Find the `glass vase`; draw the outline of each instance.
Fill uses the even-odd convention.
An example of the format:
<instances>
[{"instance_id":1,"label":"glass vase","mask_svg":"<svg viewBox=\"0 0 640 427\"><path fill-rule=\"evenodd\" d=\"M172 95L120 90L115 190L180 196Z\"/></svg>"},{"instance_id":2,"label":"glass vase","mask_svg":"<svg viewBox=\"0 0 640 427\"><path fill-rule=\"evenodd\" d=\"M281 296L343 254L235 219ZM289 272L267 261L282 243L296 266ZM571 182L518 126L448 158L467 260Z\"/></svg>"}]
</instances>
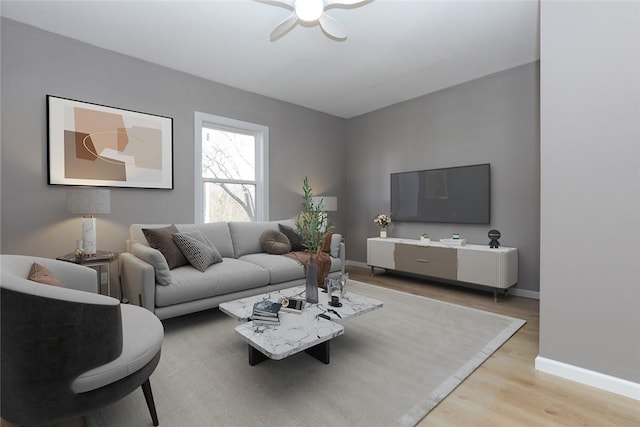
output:
<instances>
[{"instance_id":1,"label":"glass vase","mask_svg":"<svg viewBox=\"0 0 640 427\"><path fill-rule=\"evenodd\" d=\"M314 256L312 255L308 263L306 270L306 280L305 284L306 286L305 293L306 297L305 298L307 302L314 304L318 303L318 290L317 275L318 271L316 261Z\"/></svg>"}]
</instances>

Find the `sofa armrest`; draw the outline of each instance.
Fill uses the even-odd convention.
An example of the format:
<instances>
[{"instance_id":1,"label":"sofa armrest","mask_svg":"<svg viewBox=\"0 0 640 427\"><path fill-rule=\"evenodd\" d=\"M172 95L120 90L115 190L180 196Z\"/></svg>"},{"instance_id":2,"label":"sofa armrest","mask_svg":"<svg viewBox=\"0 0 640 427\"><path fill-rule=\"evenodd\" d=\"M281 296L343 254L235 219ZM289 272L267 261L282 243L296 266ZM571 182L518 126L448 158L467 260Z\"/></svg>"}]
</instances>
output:
<instances>
[{"instance_id":1,"label":"sofa armrest","mask_svg":"<svg viewBox=\"0 0 640 427\"><path fill-rule=\"evenodd\" d=\"M130 253L122 253L119 258L120 266L120 272L124 295L122 296L128 298L131 303L136 305L140 304L140 297L142 300L142 306L153 312L155 311L155 271L153 266L142 260Z\"/></svg>"}]
</instances>

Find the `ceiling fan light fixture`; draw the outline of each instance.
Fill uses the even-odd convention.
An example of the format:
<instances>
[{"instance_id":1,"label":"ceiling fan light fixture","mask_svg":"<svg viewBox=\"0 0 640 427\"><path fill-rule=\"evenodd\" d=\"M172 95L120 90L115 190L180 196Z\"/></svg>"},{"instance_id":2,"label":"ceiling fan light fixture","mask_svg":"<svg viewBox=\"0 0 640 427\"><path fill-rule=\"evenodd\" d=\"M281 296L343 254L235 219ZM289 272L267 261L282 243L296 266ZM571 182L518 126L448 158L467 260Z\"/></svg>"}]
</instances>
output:
<instances>
[{"instance_id":1,"label":"ceiling fan light fixture","mask_svg":"<svg viewBox=\"0 0 640 427\"><path fill-rule=\"evenodd\" d=\"M314 22L318 20L322 15L324 11L324 4L323 0L296 0L295 3L294 8L296 16L301 20L307 22Z\"/></svg>"}]
</instances>

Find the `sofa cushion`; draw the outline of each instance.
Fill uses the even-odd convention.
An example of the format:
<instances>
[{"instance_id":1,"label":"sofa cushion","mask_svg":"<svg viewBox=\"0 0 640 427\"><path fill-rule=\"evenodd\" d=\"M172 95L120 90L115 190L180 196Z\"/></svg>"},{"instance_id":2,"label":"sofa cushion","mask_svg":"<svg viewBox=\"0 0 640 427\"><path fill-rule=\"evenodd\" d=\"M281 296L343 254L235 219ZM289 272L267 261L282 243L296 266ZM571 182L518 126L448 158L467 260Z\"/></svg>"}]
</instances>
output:
<instances>
[{"instance_id":1,"label":"sofa cushion","mask_svg":"<svg viewBox=\"0 0 640 427\"><path fill-rule=\"evenodd\" d=\"M173 238L180 249L191 265L203 273L211 264L222 262L222 257L216 248L202 232L198 231L192 231L194 232L176 233L173 234Z\"/></svg>"},{"instance_id":2,"label":"sofa cushion","mask_svg":"<svg viewBox=\"0 0 640 427\"><path fill-rule=\"evenodd\" d=\"M282 233L276 230L267 230L262 233L261 238L261 243L263 248L266 253L277 255L281 255L287 253L291 251L291 245L288 238Z\"/></svg>"},{"instance_id":3,"label":"sofa cushion","mask_svg":"<svg viewBox=\"0 0 640 427\"><path fill-rule=\"evenodd\" d=\"M278 222L229 222L229 228L236 258L249 254L256 253L264 253L260 240L262 233L267 230L278 229Z\"/></svg>"},{"instance_id":4,"label":"sofa cushion","mask_svg":"<svg viewBox=\"0 0 640 427\"><path fill-rule=\"evenodd\" d=\"M270 284L275 284L300 279L304 279L305 275L305 270L303 265L297 261L286 256L262 253L260 254L251 254L241 257L240 260L249 262L260 266L269 272L270 280Z\"/></svg>"},{"instance_id":5,"label":"sofa cushion","mask_svg":"<svg viewBox=\"0 0 640 427\"><path fill-rule=\"evenodd\" d=\"M163 228L143 228L142 231L147 241L151 247L160 251L166 259L170 270L171 269L185 265L189 263L181 251L173 240L172 235L178 232L178 230L175 225L171 225Z\"/></svg>"},{"instance_id":6,"label":"sofa cushion","mask_svg":"<svg viewBox=\"0 0 640 427\"><path fill-rule=\"evenodd\" d=\"M165 286L171 284L171 274L166 259L159 250L150 247L139 243L134 243L131 248L132 254L151 265L154 267L155 277L155 281L160 285Z\"/></svg>"},{"instance_id":7,"label":"sofa cushion","mask_svg":"<svg viewBox=\"0 0 640 427\"><path fill-rule=\"evenodd\" d=\"M215 223L197 224L176 224L176 226L180 232L189 232L197 230L203 233L215 247L218 250L222 257L232 258L235 256L228 224L227 222L213 222Z\"/></svg>"},{"instance_id":8,"label":"sofa cushion","mask_svg":"<svg viewBox=\"0 0 640 427\"><path fill-rule=\"evenodd\" d=\"M63 286L56 276L47 268L43 265L36 262L33 262L31 269L27 278L29 280L44 284L61 287Z\"/></svg>"},{"instance_id":9,"label":"sofa cushion","mask_svg":"<svg viewBox=\"0 0 640 427\"><path fill-rule=\"evenodd\" d=\"M269 272L258 265L232 258L223 258L223 262L211 265L203 274L189 265L177 268L171 271L172 277L172 283L167 286L156 286L155 305L160 307L212 297L267 285L269 281Z\"/></svg>"},{"instance_id":10,"label":"sofa cushion","mask_svg":"<svg viewBox=\"0 0 640 427\"><path fill-rule=\"evenodd\" d=\"M301 237L294 228L288 225L282 224L278 224L280 230L289 240L291 244L291 251L304 251L305 247L302 244Z\"/></svg>"}]
</instances>

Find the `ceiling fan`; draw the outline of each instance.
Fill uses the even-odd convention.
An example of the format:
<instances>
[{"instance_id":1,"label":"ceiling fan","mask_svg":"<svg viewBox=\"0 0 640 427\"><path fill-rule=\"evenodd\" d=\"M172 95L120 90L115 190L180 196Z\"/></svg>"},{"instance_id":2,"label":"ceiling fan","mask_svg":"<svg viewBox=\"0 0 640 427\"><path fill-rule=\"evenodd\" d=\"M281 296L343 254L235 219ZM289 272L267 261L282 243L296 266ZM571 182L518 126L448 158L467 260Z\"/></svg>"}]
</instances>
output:
<instances>
[{"instance_id":1,"label":"ceiling fan","mask_svg":"<svg viewBox=\"0 0 640 427\"><path fill-rule=\"evenodd\" d=\"M328 36L337 40L344 40L348 37L344 26L325 12L328 9L336 7L359 7L374 0L256 0L264 3L284 7L292 11L289 17L275 27L270 36L271 41L275 41L290 31L298 24L309 26L313 26L319 24L321 28Z\"/></svg>"}]
</instances>

